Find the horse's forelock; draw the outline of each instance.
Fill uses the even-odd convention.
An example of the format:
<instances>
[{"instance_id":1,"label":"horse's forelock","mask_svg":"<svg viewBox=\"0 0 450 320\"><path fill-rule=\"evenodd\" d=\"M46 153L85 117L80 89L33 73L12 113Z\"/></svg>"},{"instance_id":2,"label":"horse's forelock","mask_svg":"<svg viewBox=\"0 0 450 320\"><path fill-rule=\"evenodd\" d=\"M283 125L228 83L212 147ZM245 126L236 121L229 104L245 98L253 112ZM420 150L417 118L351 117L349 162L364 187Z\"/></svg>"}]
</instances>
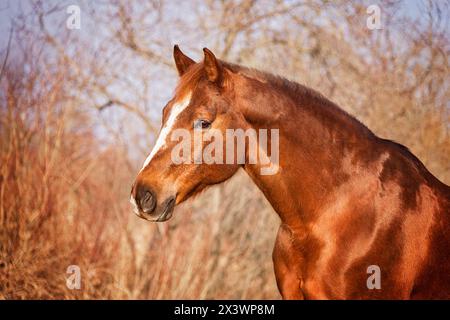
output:
<instances>
[{"instance_id":1,"label":"horse's forelock","mask_svg":"<svg viewBox=\"0 0 450 320\"><path fill-rule=\"evenodd\" d=\"M194 91L195 87L196 87L200 80L204 75L203 63L196 63L188 68L185 74L181 77L175 90L175 97L183 97Z\"/></svg>"}]
</instances>

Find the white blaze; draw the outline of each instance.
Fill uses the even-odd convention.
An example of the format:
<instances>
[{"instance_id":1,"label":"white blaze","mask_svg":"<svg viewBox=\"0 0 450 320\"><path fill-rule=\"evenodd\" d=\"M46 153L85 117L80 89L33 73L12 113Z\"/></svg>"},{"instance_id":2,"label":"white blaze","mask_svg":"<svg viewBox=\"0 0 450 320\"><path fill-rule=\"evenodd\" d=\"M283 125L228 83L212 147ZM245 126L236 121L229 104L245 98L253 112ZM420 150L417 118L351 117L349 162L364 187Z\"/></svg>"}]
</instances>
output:
<instances>
[{"instance_id":1,"label":"white blaze","mask_svg":"<svg viewBox=\"0 0 450 320\"><path fill-rule=\"evenodd\" d=\"M174 104L171 110L169 117L164 126L161 130L157 140L150 154L146 159L142 168L141 171L149 164L156 153L161 149L165 147L167 142L167 138L172 130L172 129L179 114L188 106L190 102L191 94L189 93L182 99Z\"/></svg>"}]
</instances>

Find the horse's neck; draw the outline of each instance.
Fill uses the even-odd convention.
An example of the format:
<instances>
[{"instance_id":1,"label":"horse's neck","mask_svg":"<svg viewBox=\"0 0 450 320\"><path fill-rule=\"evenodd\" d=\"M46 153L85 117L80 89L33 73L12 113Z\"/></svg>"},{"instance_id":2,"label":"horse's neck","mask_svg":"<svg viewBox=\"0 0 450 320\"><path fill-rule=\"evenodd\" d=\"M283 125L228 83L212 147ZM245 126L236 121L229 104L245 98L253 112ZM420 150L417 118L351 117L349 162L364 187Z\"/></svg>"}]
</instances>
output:
<instances>
[{"instance_id":1,"label":"horse's neck","mask_svg":"<svg viewBox=\"0 0 450 320\"><path fill-rule=\"evenodd\" d=\"M318 109L316 114L304 108L304 103L314 103L318 105L313 108L327 108L331 106L321 106L318 100L293 102L291 98L284 101L266 101L266 105L259 108L276 108L278 112L283 107L284 116L279 119L277 123L270 122L270 128L279 128L279 172L274 175L260 175L260 165L245 165L245 170L267 198L284 223L292 226L306 223L315 219L340 184L346 181L359 164L353 162L355 157L359 157L358 152L367 148L371 148L374 140L365 134L366 127L352 128L354 118L345 119L346 114L338 110L323 110L324 114ZM264 128L264 124L260 124L258 128ZM336 116L332 113L336 111Z\"/></svg>"}]
</instances>

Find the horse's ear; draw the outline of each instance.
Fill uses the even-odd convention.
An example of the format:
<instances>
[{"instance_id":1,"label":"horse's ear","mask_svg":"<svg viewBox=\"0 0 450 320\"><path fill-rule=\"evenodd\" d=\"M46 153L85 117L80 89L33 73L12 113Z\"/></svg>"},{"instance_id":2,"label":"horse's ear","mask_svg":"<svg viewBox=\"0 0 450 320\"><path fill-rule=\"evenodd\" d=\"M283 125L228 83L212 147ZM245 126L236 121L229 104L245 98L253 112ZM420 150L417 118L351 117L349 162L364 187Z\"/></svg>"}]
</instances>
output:
<instances>
[{"instance_id":1,"label":"horse's ear","mask_svg":"<svg viewBox=\"0 0 450 320\"><path fill-rule=\"evenodd\" d=\"M209 81L214 82L218 84L221 84L223 79L223 69L220 63L216 58L214 54L208 49L207 48L203 48L204 54L204 67L207 77Z\"/></svg>"},{"instance_id":2,"label":"horse's ear","mask_svg":"<svg viewBox=\"0 0 450 320\"><path fill-rule=\"evenodd\" d=\"M187 56L180 50L178 45L175 45L174 48L173 54L175 62L179 75L182 76L187 70L191 65L195 64L195 61L190 58Z\"/></svg>"}]
</instances>

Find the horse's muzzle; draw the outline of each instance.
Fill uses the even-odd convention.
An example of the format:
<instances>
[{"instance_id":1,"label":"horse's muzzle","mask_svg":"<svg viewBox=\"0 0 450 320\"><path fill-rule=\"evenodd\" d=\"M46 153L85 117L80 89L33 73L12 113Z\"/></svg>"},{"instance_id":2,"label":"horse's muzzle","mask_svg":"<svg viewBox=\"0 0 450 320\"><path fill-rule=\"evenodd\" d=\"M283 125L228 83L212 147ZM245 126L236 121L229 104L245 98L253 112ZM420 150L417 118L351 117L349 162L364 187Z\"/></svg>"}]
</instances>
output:
<instances>
[{"instance_id":1,"label":"horse's muzzle","mask_svg":"<svg viewBox=\"0 0 450 320\"><path fill-rule=\"evenodd\" d=\"M134 188L133 188L130 200L134 207L134 212L140 217L149 221L160 222L168 220L172 216L175 205L175 198L176 197L172 196L166 199L158 206L156 194L149 188L142 185L138 185Z\"/></svg>"}]
</instances>

